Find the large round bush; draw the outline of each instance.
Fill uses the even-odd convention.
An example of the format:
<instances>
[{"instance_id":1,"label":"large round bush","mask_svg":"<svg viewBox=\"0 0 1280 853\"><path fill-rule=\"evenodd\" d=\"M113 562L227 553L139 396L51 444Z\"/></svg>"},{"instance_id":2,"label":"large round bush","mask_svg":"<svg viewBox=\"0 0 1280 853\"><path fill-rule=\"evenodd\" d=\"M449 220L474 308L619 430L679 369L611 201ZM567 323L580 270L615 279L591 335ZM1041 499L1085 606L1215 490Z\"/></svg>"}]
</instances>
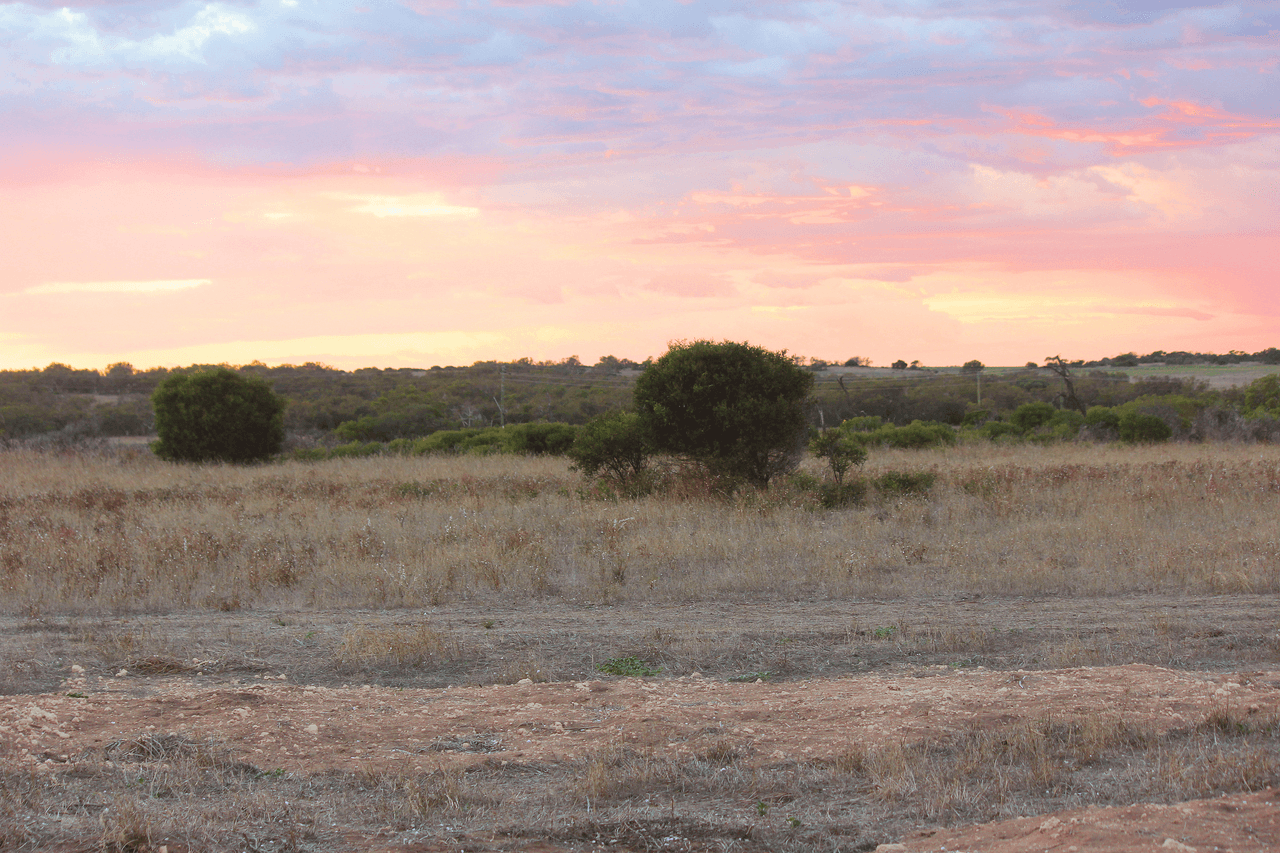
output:
<instances>
[{"instance_id":1,"label":"large round bush","mask_svg":"<svg viewBox=\"0 0 1280 853\"><path fill-rule=\"evenodd\" d=\"M191 374L172 374L159 385L152 396L158 440L152 445L156 455L169 461L250 463L267 459L280 451L284 436L283 420L284 402L261 378L241 375L225 367Z\"/></svg>"},{"instance_id":2,"label":"large round bush","mask_svg":"<svg viewBox=\"0 0 1280 853\"><path fill-rule=\"evenodd\" d=\"M647 367L634 389L636 409L656 449L695 459L722 473L765 487L773 476L793 468L802 454L807 431L804 402L813 383L813 375L796 364L785 352L775 352L745 343L699 341L673 343L668 352Z\"/></svg>"}]
</instances>

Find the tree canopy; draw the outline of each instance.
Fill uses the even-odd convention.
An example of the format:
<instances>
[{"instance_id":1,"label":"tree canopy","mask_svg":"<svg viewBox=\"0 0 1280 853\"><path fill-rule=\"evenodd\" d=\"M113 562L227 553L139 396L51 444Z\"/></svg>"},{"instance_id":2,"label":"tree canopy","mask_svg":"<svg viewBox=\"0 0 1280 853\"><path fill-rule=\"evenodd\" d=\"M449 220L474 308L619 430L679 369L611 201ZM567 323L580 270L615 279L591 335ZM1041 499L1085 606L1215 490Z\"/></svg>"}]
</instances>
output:
<instances>
[{"instance_id":1,"label":"tree canopy","mask_svg":"<svg viewBox=\"0 0 1280 853\"><path fill-rule=\"evenodd\" d=\"M171 461L248 463L266 459L280 452L284 436L283 414L284 403L261 378L241 375L224 367L192 374L172 374L161 383L152 395L158 439L152 449L163 459Z\"/></svg>"},{"instance_id":2,"label":"tree canopy","mask_svg":"<svg viewBox=\"0 0 1280 853\"><path fill-rule=\"evenodd\" d=\"M767 486L771 478L794 467L802 451L807 428L804 403L813 383L813 376L786 354L743 343L701 341L673 343L667 353L648 366L635 385L635 405L656 449L695 459L724 474L741 478L758 486Z\"/></svg>"}]
</instances>

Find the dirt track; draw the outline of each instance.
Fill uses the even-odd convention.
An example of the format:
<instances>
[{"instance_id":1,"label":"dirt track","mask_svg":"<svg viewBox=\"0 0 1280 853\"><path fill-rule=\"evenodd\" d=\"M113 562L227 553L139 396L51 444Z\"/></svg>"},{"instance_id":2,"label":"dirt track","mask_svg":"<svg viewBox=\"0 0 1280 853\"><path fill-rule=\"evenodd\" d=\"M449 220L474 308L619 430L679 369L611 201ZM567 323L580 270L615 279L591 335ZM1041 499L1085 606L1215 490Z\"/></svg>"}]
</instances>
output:
<instances>
[{"instance_id":1,"label":"dirt track","mask_svg":"<svg viewBox=\"0 0 1280 853\"><path fill-rule=\"evenodd\" d=\"M639 678L430 690L296 686L270 681L234 686L205 686L191 679L70 678L64 694L8 698L1 707L0 734L18 754L18 761L52 769L70 757L146 732L178 731L235 744L242 759L261 768L313 773L343 768L355 759L370 770L424 771L445 763L572 761L617 742L669 757L696 754L718 739L730 738L760 761L832 759L850 745L918 740L1051 716L1073 719L1102 715L1162 731L1195 724L1217 708L1239 709L1246 715L1266 715L1280 709L1280 671L1209 675L1133 665L1046 671L980 672L936 670L909 677L870 676L776 684L728 684L695 676L660 681Z\"/></svg>"},{"instance_id":2,"label":"dirt track","mask_svg":"<svg viewBox=\"0 0 1280 853\"><path fill-rule=\"evenodd\" d=\"M0 754L7 773L57 780L131 778L144 769L152 787L174 760L173 744L225 744L224 764L259 779L326 780L354 772L368 780L456 779L479 811L530 805L530 833L511 822L479 832L446 808L439 824L387 819L384 826L313 827L297 843L263 829L237 850L672 850L873 849L924 851L1263 851L1280 849L1280 796L1251 776L1244 793L1175 802L1122 802L1110 807L1060 808L1090 800L1086 793L1027 803L1033 815L974 825L950 820L887 822L878 830L840 794L824 794L816 782L807 813L794 790L767 780L835 765L851 752L898 744L952 743L982 732L1012 733L1046 721L1102 723L1159 737L1201 731L1216 712L1240 728L1280 716L1280 673L1264 640L1275 630L1270 601L1263 598L1216 599L1182 618L1164 601L1094 603L1093 608L1038 606L1038 617L1083 654L1141 657L1176 634L1184 654L1219 658L1227 651L1255 660L1251 665L1192 669L1148 664L992 669L957 650L878 643L873 627L902 605L867 605L851 624L847 605L786 605L792 614L742 608L716 620L702 607L697 631L709 661L727 644L738 650L727 671L769 663L742 650L742 636L755 631L762 649L776 649L781 632L801 638L788 653L792 675L781 680L730 681L725 671L653 678L610 678L597 673L579 680L439 687L395 687L384 682L412 680L403 672L366 685L351 673L307 683L261 662L286 663L263 638L273 632L297 633L278 616L231 615L226 620L258 638L257 663L236 673L211 658L160 658L142 647L132 664L61 658L58 685L0 698ZM576 620L576 642L610 631L614 649L630 648L618 637L653 637L657 620L672 662L689 653L668 613L596 612L592 618L562 611L503 618L511 633L547 631L543 621ZM13 835L11 849L93 850L110 806L82 792L78 824L51 801L20 815L28 837L69 838L65 843L27 848ZM928 607L915 606L919 636L938 638L942 627L985 621L1007 638L1033 614L1027 603L965 602L939 606L944 620L927 621ZM709 778L731 771L749 782L681 800L670 786L635 783L652 766L675 768L731 754ZM557 773L586 798L586 817L567 828L546 815L561 807L544 790ZM625 806L625 819L592 824L592 767L620 776L600 784ZM444 617L469 645L499 639L473 612ZM1039 655L1031 634L1007 647L979 639L990 661ZM805 676L804 669L833 669L838 633L858 649L846 672L829 677ZM819 811L827 815L831 839L788 840ZM130 849L194 850L200 847L169 832ZM1144 628L1118 638L1114 627L1141 611ZM551 669L572 668L554 649L542 648L542 660ZM157 637L161 620L138 619L135 635ZM12 649L35 630L30 625L6 638ZM186 672L155 672L159 660ZM876 653L887 657L883 667L866 668ZM794 631L799 611L812 633ZM1274 731L1262 749L1274 757ZM738 638L708 641L720 631Z\"/></svg>"}]
</instances>

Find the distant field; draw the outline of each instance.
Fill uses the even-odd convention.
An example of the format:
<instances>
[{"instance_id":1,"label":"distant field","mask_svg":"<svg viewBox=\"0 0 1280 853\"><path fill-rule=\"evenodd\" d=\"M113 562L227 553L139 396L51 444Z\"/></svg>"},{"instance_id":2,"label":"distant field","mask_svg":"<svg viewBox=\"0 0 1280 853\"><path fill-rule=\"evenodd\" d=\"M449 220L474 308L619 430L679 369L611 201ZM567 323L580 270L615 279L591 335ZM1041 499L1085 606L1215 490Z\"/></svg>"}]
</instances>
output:
<instances>
[{"instance_id":1,"label":"distant field","mask_svg":"<svg viewBox=\"0 0 1280 853\"><path fill-rule=\"evenodd\" d=\"M1126 374L1133 380L1154 377L1187 377L1207 382L1213 388L1227 388L1244 386L1263 376L1280 372L1280 366L1255 363L1243 363L1232 365L1175 365L1153 364L1129 368L1114 367L1106 368L1081 368L1082 371L1098 370ZM863 368L832 368L825 372L831 375L840 374L863 378L906 379L923 379L942 374L958 374L963 371L957 366L936 367L930 366L922 370L896 370L881 367ZM1025 366L987 366L983 372L984 376L990 376L1025 371Z\"/></svg>"},{"instance_id":2,"label":"distant field","mask_svg":"<svg viewBox=\"0 0 1280 853\"><path fill-rule=\"evenodd\" d=\"M1159 376L1188 377L1204 381L1214 388L1227 388L1247 385L1259 378L1271 374L1280 372L1280 366L1255 363L1245 363L1232 365L1142 365L1138 367L1123 369L1133 380Z\"/></svg>"}]
</instances>

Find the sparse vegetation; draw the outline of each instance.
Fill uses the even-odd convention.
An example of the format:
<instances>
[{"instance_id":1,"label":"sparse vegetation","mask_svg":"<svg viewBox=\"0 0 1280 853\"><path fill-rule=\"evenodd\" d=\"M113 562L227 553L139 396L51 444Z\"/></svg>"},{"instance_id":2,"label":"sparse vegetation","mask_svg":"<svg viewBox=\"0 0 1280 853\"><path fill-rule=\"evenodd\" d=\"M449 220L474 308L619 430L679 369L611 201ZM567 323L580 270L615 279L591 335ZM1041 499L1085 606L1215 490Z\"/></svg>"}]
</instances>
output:
<instances>
[{"instance_id":1,"label":"sparse vegetation","mask_svg":"<svg viewBox=\"0 0 1280 853\"><path fill-rule=\"evenodd\" d=\"M737 595L898 596L914 592L922 566L938 594L1114 594L1142 590L1185 592L1276 591L1277 523L1271 504L1280 485L1280 450L1234 445L977 445L939 451L872 450L858 477L844 484L858 492L826 514L817 459L805 478L779 481L773 488L727 494L710 481L674 477L648 496L595 501L560 457L369 457L253 468L168 466L148 456L5 453L0 515L0 607L7 611L108 613L197 609L226 612L247 607L420 607L465 600L690 601Z\"/></svg>"},{"instance_id":2,"label":"sparse vegetation","mask_svg":"<svg viewBox=\"0 0 1280 853\"><path fill-rule=\"evenodd\" d=\"M619 658L612 658L597 665L596 669L601 672L613 675L629 677L651 677L661 674L661 669L650 665L646 661L634 656L628 656Z\"/></svg>"},{"instance_id":3,"label":"sparse vegetation","mask_svg":"<svg viewBox=\"0 0 1280 853\"><path fill-rule=\"evenodd\" d=\"M5 692L46 690L64 702L92 702L94 692L63 681L73 660L98 673L144 678L222 678L227 687L287 668L291 682L430 686L567 682L540 688L589 697L599 674L668 679L700 671L736 690L772 690L788 681L897 668L916 675L1141 661L1174 667L1271 666L1280 656L1268 596L1280 590L1276 495L1280 493L1280 450L1268 445L1206 444L962 443L913 449L868 442L866 460L838 485L862 490L856 499L822 508L830 461L814 458L767 488L719 489L657 457L653 490L601 500L556 456L372 455L254 467L165 464L146 454L104 450L72 454L11 450L0 455L0 605L19 638L0 657ZM669 837L752 850L868 850L926 822L953 824L1095 804L1168 801L1280 784L1275 714L1228 706L1165 731L1108 715L1056 715L849 747L834 755L779 759L710 724L677 752L660 722L638 742L619 740L570 759L532 763L491 759L495 736L466 726L431 750L465 753L475 762L398 771L360 767L322 773L284 771L174 722L109 743L67 772L0 772L0 848L26 850L74 842L98 849L340 849L346 832L483 833L496 844L526 840L661 849ZM1213 621L1223 595L1258 596L1260 619L1246 632ZM1083 622L1092 602L1115 609L1132 597L1155 603L1113 622ZM734 610L715 623L689 617L690 606L711 613L726 600ZM886 424L850 423L846 435L875 434Z\"/></svg>"},{"instance_id":4,"label":"sparse vegetation","mask_svg":"<svg viewBox=\"0 0 1280 853\"><path fill-rule=\"evenodd\" d=\"M350 849L353 832L429 836L444 830L455 842L460 828L490 840L492 851L533 836L566 846L581 842L663 850L673 840L724 840L743 850L865 850L927 824L977 822L1064 809L1144 801L1160 803L1233 791L1255 791L1280 782L1274 719L1253 722L1224 710L1175 730L1159 731L1102 714L1018 720L984 728L875 745L851 744L844 753L807 760L759 761L744 744L721 738L693 755L674 756L649 747L610 743L578 760L526 766L502 761L415 771L355 768L323 774L281 773L236 761L225 744L168 733L112 744L79 762L75 774L0 774L0 841L10 850L38 849L91 834L97 850L203 849L257 850ZM691 815L685 803L720 803L711 821Z\"/></svg>"}]
</instances>

